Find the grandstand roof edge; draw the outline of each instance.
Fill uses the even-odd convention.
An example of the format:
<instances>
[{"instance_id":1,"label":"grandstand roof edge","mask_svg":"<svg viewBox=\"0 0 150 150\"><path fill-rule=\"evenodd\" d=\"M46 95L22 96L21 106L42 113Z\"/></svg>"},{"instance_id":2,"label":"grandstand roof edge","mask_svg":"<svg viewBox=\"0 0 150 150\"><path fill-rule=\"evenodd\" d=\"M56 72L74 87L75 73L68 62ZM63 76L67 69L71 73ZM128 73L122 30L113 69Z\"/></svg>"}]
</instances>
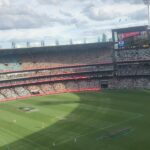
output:
<instances>
[{"instance_id":1,"label":"grandstand roof edge","mask_svg":"<svg viewBox=\"0 0 150 150\"><path fill-rule=\"evenodd\" d=\"M112 32L128 32L141 31L149 29L148 28L148 26L146 25L142 26L140 26L128 27L115 29L112 29Z\"/></svg>"},{"instance_id":2,"label":"grandstand roof edge","mask_svg":"<svg viewBox=\"0 0 150 150\"><path fill-rule=\"evenodd\" d=\"M80 44L64 45L52 46L36 47L21 48L5 49L0 49L0 54L5 53L11 53L11 54L13 53L24 52L22 51L27 52L32 52L30 51L34 52L45 51L43 50L47 51L46 50L50 51L65 50L76 50L74 49L78 48L83 50L86 46L87 48L96 47L100 48L109 47L113 45L112 42L106 42L104 43L94 43Z\"/></svg>"}]
</instances>

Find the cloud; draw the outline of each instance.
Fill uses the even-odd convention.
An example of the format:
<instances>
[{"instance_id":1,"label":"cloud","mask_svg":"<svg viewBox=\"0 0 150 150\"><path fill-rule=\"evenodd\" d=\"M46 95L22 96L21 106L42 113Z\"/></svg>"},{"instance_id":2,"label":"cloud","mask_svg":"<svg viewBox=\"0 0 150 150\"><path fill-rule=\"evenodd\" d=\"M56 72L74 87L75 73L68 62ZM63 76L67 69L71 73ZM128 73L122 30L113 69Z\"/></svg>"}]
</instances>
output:
<instances>
[{"instance_id":1,"label":"cloud","mask_svg":"<svg viewBox=\"0 0 150 150\"><path fill-rule=\"evenodd\" d=\"M40 27L47 23L48 16L44 15L43 17L43 15L39 15L35 13L27 7L23 8L18 8L16 12L16 9L9 7L11 8L1 9L0 12L0 27L1 31L3 29L9 29L26 28L35 28Z\"/></svg>"},{"instance_id":2,"label":"cloud","mask_svg":"<svg viewBox=\"0 0 150 150\"><path fill-rule=\"evenodd\" d=\"M113 28L124 26L128 26L132 24L136 24L138 25L145 24L147 13L144 5L142 0L85 0L67 0L63 1L57 0L0 0L0 34L2 38L0 40L23 39L27 38L31 39L40 39L45 37L58 38L68 38L89 36L90 37L98 36L104 32L108 32ZM121 19L121 22L117 21ZM26 35L28 32L28 36Z\"/></svg>"},{"instance_id":3,"label":"cloud","mask_svg":"<svg viewBox=\"0 0 150 150\"><path fill-rule=\"evenodd\" d=\"M43 5L52 4L56 5L57 4L61 3L61 1L59 0L38 0L36 1Z\"/></svg>"},{"instance_id":4,"label":"cloud","mask_svg":"<svg viewBox=\"0 0 150 150\"><path fill-rule=\"evenodd\" d=\"M148 15L146 9L141 9L139 10L134 12L130 14L130 18L134 20L142 20L147 19Z\"/></svg>"},{"instance_id":5,"label":"cloud","mask_svg":"<svg viewBox=\"0 0 150 150\"><path fill-rule=\"evenodd\" d=\"M10 1L8 0L1 0L0 3L0 7L7 6L11 5L10 4Z\"/></svg>"},{"instance_id":6,"label":"cloud","mask_svg":"<svg viewBox=\"0 0 150 150\"><path fill-rule=\"evenodd\" d=\"M142 4L143 2L143 0L127 0L129 1L125 0L102 0L102 2L109 3L124 3L137 4Z\"/></svg>"},{"instance_id":7,"label":"cloud","mask_svg":"<svg viewBox=\"0 0 150 150\"><path fill-rule=\"evenodd\" d=\"M128 17L127 16L131 18L133 18L132 15L134 14L134 16L139 14L141 12L145 14L145 10L143 5L138 4L138 6L136 5L132 5L128 3L124 4L126 3L120 4L122 3L114 3L113 5L109 5L105 4L97 6L92 4L86 7L83 12L84 12L84 13L88 18L92 20L99 21L111 20L115 18L126 17L124 16ZM135 19L139 20L138 18L134 18ZM126 9L129 8L130 8L130 10ZM145 17L145 15L142 16Z\"/></svg>"}]
</instances>

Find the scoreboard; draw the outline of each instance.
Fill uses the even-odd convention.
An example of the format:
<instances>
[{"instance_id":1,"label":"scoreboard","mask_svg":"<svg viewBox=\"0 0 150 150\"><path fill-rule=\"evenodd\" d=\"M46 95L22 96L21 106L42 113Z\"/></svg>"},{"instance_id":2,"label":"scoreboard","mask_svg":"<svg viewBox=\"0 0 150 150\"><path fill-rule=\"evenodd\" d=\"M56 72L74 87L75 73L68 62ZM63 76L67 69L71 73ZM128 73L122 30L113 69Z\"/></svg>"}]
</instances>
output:
<instances>
[{"instance_id":1,"label":"scoreboard","mask_svg":"<svg viewBox=\"0 0 150 150\"><path fill-rule=\"evenodd\" d=\"M149 47L149 33L148 26L137 26L139 27L134 27L126 28L116 29L112 30L114 46L114 49L129 49L134 48Z\"/></svg>"}]
</instances>

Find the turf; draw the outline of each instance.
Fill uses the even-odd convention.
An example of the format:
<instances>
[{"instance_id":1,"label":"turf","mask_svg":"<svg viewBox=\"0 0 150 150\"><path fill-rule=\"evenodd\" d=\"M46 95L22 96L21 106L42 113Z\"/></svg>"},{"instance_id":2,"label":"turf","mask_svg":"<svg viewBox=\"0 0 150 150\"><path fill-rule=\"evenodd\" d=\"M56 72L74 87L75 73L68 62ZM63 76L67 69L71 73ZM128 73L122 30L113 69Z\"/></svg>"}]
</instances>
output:
<instances>
[{"instance_id":1,"label":"turf","mask_svg":"<svg viewBox=\"0 0 150 150\"><path fill-rule=\"evenodd\" d=\"M71 150L150 150L150 144L150 90L111 90L110 91L96 92L86 93L88 92L78 93L73 93L54 95L39 97L34 97L24 100L20 100L3 103L0 103L0 150Z\"/></svg>"}]
</instances>

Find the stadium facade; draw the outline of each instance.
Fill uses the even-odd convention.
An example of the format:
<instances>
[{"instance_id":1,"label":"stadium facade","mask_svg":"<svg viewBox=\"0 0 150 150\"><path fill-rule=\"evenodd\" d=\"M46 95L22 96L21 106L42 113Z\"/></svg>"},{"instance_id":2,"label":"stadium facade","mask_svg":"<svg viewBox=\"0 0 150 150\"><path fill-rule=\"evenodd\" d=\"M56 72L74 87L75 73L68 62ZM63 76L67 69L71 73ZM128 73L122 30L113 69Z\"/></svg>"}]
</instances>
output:
<instances>
[{"instance_id":1,"label":"stadium facade","mask_svg":"<svg viewBox=\"0 0 150 150\"><path fill-rule=\"evenodd\" d=\"M150 89L150 59L149 36L149 29L145 26L132 28L120 29L113 30L113 42L86 44L59 46L45 47L33 48L11 49L1 49L0 54L0 101L13 100L13 99L30 97L30 96L51 94L65 92L92 91L98 91L104 88L112 89L133 88L143 88Z\"/></svg>"}]
</instances>

